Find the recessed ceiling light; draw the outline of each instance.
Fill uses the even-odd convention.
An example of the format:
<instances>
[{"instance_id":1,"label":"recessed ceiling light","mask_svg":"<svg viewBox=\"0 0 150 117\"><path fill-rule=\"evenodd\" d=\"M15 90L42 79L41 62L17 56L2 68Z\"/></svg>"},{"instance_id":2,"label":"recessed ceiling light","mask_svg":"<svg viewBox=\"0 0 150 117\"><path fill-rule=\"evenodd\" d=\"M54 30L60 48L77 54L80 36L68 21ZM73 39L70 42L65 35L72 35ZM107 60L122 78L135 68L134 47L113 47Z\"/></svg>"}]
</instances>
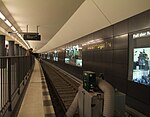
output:
<instances>
[{"instance_id":1,"label":"recessed ceiling light","mask_svg":"<svg viewBox=\"0 0 150 117\"><path fill-rule=\"evenodd\" d=\"M5 20L5 16L0 12L0 18L3 20Z\"/></svg>"},{"instance_id":2,"label":"recessed ceiling light","mask_svg":"<svg viewBox=\"0 0 150 117\"><path fill-rule=\"evenodd\" d=\"M5 23L10 27L13 25L7 20L5 20Z\"/></svg>"},{"instance_id":3,"label":"recessed ceiling light","mask_svg":"<svg viewBox=\"0 0 150 117\"><path fill-rule=\"evenodd\" d=\"M15 32L16 30L12 25L11 29Z\"/></svg>"}]
</instances>

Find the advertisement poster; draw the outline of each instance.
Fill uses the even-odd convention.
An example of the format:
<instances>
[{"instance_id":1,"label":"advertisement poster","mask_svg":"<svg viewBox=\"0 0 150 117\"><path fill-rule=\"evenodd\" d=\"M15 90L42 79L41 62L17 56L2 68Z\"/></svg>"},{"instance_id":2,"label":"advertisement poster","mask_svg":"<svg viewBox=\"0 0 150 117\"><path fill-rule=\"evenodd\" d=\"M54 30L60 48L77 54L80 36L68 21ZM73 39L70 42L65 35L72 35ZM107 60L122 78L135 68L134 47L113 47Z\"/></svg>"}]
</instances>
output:
<instances>
[{"instance_id":1,"label":"advertisement poster","mask_svg":"<svg viewBox=\"0 0 150 117\"><path fill-rule=\"evenodd\" d=\"M65 56L65 63L77 66L82 67L82 48L81 48L77 45L66 49Z\"/></svg>"}]
</instances>

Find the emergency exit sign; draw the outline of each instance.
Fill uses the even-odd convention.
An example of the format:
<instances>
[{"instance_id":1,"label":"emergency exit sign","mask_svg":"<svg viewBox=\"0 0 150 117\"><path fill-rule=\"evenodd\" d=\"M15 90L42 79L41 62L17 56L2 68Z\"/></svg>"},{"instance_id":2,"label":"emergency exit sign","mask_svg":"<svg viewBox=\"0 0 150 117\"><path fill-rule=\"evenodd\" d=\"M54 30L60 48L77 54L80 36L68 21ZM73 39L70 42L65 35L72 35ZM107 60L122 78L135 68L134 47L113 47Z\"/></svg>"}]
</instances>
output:
<instances>
[{"instance_id":1,"label":"emergency exit sign","mask_svg":"<svg viewBox=\"0 0 150 117\"><path fill-rule=\"evenodd\" d=\"M37 41L41 40L41 35L40 35L37 33L24 33L24 37L23 35L24 40L36 40L34 41L39 40Z\"/></svg>"}]
</instances>

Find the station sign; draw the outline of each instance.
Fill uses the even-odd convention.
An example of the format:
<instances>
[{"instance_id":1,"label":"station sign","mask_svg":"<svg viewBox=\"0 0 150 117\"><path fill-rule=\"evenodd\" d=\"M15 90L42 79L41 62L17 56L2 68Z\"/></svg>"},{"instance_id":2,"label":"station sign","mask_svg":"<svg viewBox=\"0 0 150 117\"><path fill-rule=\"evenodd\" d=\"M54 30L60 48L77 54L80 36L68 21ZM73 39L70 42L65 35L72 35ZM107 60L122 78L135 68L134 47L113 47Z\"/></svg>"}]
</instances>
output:
<instances>
[{"instance_id":1,"label":"station sign","mask_svg":"<svg viewBox=\"0 0 150 117\"><path fill-rule=\"evenodd\" d=\"M37 33L24 33L24 37L23 35L24 40L28 40L39 41L41 40L41 35L40 35Z\"/></svg>"},{"instance_id":2,"label":"station sign","mask_svg":"<svg viewBox=\"0 0 150 117\"><path fill-rule=\"evenodd\" d=\"M134 39L144 37L149 37L150 35L150 30L146 30L148 31L137 32L139 33L134 33L132 37Z\"/></svg>"}]
</instances>

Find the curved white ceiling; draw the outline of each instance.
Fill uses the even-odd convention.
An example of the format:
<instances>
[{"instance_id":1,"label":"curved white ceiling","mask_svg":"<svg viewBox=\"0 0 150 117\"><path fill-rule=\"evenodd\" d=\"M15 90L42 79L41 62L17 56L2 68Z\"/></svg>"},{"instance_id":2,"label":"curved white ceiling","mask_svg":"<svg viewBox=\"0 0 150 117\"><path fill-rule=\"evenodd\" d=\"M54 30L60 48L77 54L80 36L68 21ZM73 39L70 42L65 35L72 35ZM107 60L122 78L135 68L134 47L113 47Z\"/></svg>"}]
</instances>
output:
<instances>
[{"instance_id":1,"label":"curved white ceiling","mask_svg":"<svg viewBox=\"0 0 150 117\"><path fill-rule=\"evenodd\" d=\"M105 0L86 0L80 7L67 22L57 33L44 47L37 51L38 53L50 50L60 46L64 44L79 38L93 32L113 24L120 21L149 9L150 7L150 0Z\"/></svg>"},{"instance_id":2,"label":"curved white ceiling","mask_svg":"<svg viewBox=\"0 0 150 117\"><path fill-rule=\"evenodd\" d=\"M5 5L17 23L20 27L22 31L26 31L26 25L29 25L29 31L36 31L36 26L40 24L40 28L39 31L42 36L42 40L38 42L34 41L29 41L30 44L33 49L37 52L45 52L55 48L72 41L93 32L101 29L108 26L120 21L137 14L149 9L150 9L150 0L84 0L65 0L65 2L61 0L43 0L45 1L39 0L2 0Z\"/></svg>"}]
</instances>

